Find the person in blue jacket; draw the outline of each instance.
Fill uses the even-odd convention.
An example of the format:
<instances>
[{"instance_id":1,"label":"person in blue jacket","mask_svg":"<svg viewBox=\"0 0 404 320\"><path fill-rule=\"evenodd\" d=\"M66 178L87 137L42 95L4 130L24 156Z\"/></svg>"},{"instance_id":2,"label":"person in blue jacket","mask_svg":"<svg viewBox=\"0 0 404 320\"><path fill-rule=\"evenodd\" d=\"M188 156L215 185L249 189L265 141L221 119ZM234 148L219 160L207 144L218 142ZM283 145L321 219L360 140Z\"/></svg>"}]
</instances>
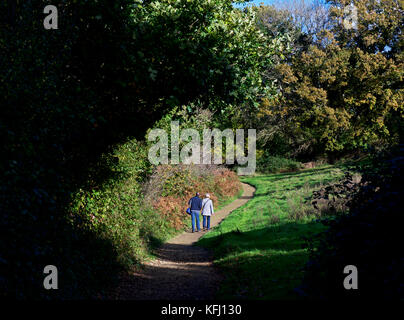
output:
<instances>
[{"instance_id":1,"label":"person in blue jacket","mask_svg":"<svg viewBox=\"0 0 404 320\"><path fill-rule=\"evenodd\" d=\"M199 198L200 194L197 192L195 196L190 199L188 203L190 206L191 214L192 232L199 232L200 230L200 225L199 214L202 208L202 199Z\"/></svg>"}]
</instances>

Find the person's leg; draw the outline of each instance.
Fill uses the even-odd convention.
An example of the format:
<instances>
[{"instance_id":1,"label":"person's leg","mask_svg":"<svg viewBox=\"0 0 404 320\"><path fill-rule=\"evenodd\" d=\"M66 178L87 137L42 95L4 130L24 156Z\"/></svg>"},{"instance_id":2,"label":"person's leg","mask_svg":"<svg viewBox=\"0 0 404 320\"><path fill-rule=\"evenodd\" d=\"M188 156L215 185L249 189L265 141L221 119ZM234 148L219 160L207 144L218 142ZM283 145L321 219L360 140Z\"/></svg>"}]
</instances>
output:
<instances>
[{"instance_id":1,"label":"person's leg","mask_svg":"<svg viewBox=\"0 0 404 320\"><path fill-rule=\"evenodd\" d=\"M192 209L191 212L191 216L192 232L196 231L195 230L195 219L196 221L195 213Z\"/></svg>"},{"instance_id":2,"label":"person's leg","mask_svg":"<svg viewBox=\"0 0 404 320\"><path fill-rule=\"evenodd\" d=\"M206 217L207 216L203 215L203 229L206 229Z\"/></svg>"},{"instance_id":3,"label":"person's leg","mask_svg":"<svg viewBox=\"0 0 404 320\"><path fill-rule=\"evenodd\" d=\"M211 216L207 216L207 224L206 224L208 231L210 228L210 220Z\"/></svg>"},{"instance_id":4,"label":"person's leg","mask_svg":"<svg viewBox=\"0 0 404 320\"><path fill-rule=\"evenodd\" d=\"M200 231L200 226L199 213L200 212L196 211L196 220L197 230Z\"/></svg>"}]
</instances>

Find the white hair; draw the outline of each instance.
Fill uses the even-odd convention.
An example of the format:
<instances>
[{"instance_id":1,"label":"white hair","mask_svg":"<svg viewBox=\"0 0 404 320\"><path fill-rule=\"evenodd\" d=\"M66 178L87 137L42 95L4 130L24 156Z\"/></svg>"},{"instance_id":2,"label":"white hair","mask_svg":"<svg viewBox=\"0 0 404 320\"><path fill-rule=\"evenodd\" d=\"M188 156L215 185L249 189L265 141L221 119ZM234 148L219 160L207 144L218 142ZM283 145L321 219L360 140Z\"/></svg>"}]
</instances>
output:
<instances>
[{"instance_id":1,"label":"white hair","mask_svg":"<svg viewBox=\"0 0 404 320\"><path fill-rule=\"evenodd\" d=\"M206 193L205 197L208 198L210 198L210 194L208 193Z\"/></svg>"}]
</instances>

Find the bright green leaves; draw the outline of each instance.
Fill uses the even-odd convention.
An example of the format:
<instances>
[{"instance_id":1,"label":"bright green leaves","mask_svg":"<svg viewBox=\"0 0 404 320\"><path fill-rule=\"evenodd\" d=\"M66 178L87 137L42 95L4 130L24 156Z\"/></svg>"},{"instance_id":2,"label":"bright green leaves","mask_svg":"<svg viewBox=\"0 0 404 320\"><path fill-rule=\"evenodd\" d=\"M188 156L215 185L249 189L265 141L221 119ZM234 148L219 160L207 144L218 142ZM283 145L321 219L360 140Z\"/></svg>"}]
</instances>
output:
<instances>
[{"instance_id":1,"label":"bright green leaves","mask_svg":"<svg viewBox=\"0 0 404 320\"><path fill-rule=\"evenodd\" d=\"M262 76L266 69L272 65L272 57L284 49L276 42L264 35L256 26L255 12L249 9L244 11L234 8L231 1L227 0L211 1L189 1L183 0L171 1L153 1L137 10L134 19L138 26L135 38L139 43L139 47L144 47L143 54L138 53L140 61L145 67L139 65L139 69L146 68L149 77L156 89L164 86L164 91L168 88L175 88L172 92L166 94L163 90L159 90L159 94L163 95L165 100L172 95L179 101L184 104L196 98L204 102L221 100L227 103L247 103L253 106L258 97L268 94L267 85L263 83ZM221 108L221 104L208 103L208 107L215 109Z\"/></svg>"}]
</instances>

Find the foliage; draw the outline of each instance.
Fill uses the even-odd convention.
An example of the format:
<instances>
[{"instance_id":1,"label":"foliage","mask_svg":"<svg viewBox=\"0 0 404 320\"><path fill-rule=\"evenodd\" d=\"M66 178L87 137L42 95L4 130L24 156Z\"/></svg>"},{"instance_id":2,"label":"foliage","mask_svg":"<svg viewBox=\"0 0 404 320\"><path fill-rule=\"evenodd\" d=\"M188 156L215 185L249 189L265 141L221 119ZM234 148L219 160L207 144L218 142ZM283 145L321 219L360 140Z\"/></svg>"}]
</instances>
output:
<instances>
[{"instance_id":1,"label":"foliage","mask_svg":"<svg viewBox=\"0 0 404 320\"><path fill-rule=\"evenodd\" d=\"M327 153L331 158L355 150L373 147L381 148L398 142L399 138L402 134L403 100L402 80L403 76L402 33L403 22L402 3L398 1L377 1L359 0L352 3L358 8L358 22L356 28L346 29L342 22L345 17L344 10L352 1L330 1L329 22L322 32L317 32L310 45L303 45L301 50L295 50L276 66L274 70L269 70L271 77L277 80L280 93L277 97L272 96L262 100L256 123L264 129L260 141L266 145L275 137L279 137L295 151L294 157L312 158ZM296 35L296 31L290 26L290 15L281 10L278 19L268 19L264 27L271 30L284 26ZM261 14L266 15L269 9L263 9ZM270 18L275 14L269 13Z\"/></svg>"},{"instance_id":2,"label":"foliage","mask_svg":"<svg viewBox=\"0 0 404 320\"><path fill-rule=\"evenodd\" d=\"M403 190L402 186L403 170L403 146L391 152L375 158L371 166L367 166L362 178L364 182L360 189L354 196L350 205L349 214L328 219L323 222L329 228L324 234L320 234L311 241L310 260L306 267L306 273L303 284L299 289L300 295L313 299L367 299L371 298L386 299L403 299L403 257L401 244L403 219L402 209L403 203ZM353 265L357 267L358 273L358 290L345 290L343 286L344 277L343 270L346 265Z\"/></svg>"},{"instance_id":3,"label":"foliage","mask_svg":"<svg viewBox=\"0 0 404 320\"><path fill-rule=\"evenodd\" d=\"M357 175L354 176L352 173L347 171L343 179L337 183L332 184L322 188L313 192L312 200L311 203L316 210L320 212L327 212L328 214L345 213L348 211L348 208L351 203L354 196L362 185L360 182L361 177Z\"/></svg>"},{"instance_id":4,"label":"foliage","mask_svg":"<svg viewBox=\"0 0 404 320\"><path fill-rule=\"evenodd\" d=\"M145 257L151 245L182 226L183 202L192 188L209 191L220 199L231 197L239 190L237 177L226 169L174 166L152 168L146 159L147 144L139 141L153 124L167 129L171 120L181 120L183 128L195 127L199 131L208 126L227 128L254 127L260 131L260 149L269 151L262 159L263 170L290 170L299 164L279 158L308 159L324 153L335 154L370 147L382 148L397 142L402 135L403 97L402 2L391 0L381 1L355 0L359 18L357 29L344 29L340 23L347 0L331 1L330 18L324 32L305 32L306 21L296 27L296 16L284 10L280 16L271 9L236 9L231 0L137 0L59 1L59 30L43 30L43 9L48 3L42 0L22 1L7 0L0 3L0 154L0 230L0 296L18 298L80 298L93 296L94 292L114 279L111 274ZM43 267L49 264L55 264L60 270L61 290L47 291L42 289ZM159 195L150 198L152 206L142 199L142 185L150 176ZM270 218L271 225L279 224L277 218Z\"/></svg>"},{"instance_id":5,"label":"foliage","mask_svg":"<svg viewBox=\"0 0 404 320\"><path fill-rule=\"evenodd\" d=\"M117 159L112 167L115 176L99 185L87 190L79 189L72 197L69 214L72 225L78 225L82 228L87 228L102 238L110 242L116 251L118 264L126 268L141 261L148 255L153 243L157 240L163 240L169 232L167 225L153 209L142 202L142 182L147 176L147 172L151 170L147 157L147 150L144 144L132 139L126 143L116 147L111 156Z\"/></svg>"},{"instance_id":6,"label":"foliage","mask_svg":"<svg viewBox=\"0 0 404 320\"><path fill-rule=\"evenodd\" d=\"M133 94L121 87L127 75L124 70L128 60L128 54L117 40L129 38L130 23L126 1L116 1L114 6L107 6L108 1L88 2L63 1L58 7L61 16L59 30L51 31L43 29L43 8L50 3L44 1L3 1L0 5L0 95L1 115L0 119L1 151L0 169L1 192L0 209L1 239L0 243L1 261L1 286L0 295L15 298L73 298L90 296L94 289L114 278L111 274L117 269L116 252L112 244L84 226L80 218L75 226L68 222L71 194L82 188L98 185L113 175L108 165L109 158L99 156L107 151L109 145L126 135L138 133L142 127L136 127L136 121L127 126L133 118ZM58 266L61 290L43 290L43 268L50 264ZM98 14L103 16L103 22L97 19Z\"/></svg>"},{"instance_id":7,"label":"foliage","mask_svg":"<svg viewBox=\"0 0 404 320\"><path fill-rule=\"evenodd\" d=\"M273 2L273 6L282 11L287 12L292 19L294 25L299 29L302 34L306 34L310 37L314 37L320 32L325 29L328 29L329 25L329 14L328 16L329 7L327 4L327 0L313 0L309 1L301 0L276 0Z\"/></svg>"},{"instance_id":8,"label":"foliage","mask_svg":"<svg viewBox=\"0 0 404 320\"><path fill-rule=\"evenodd\" d=\"M268 93L268 86L262 83L262 71L271 66L271 58L276 52L276 44L262 34L255 25L255 16L252 10L241 11L233 7L232 1L226 0L211 1L161 0L148 2L138 6L136 10L135 21L139 26L134 36L142 43L137 53L146 63L147 68L143 71L150 79L141 88L136 84L140 91L149 88L157 88L156 92L172 105L186 104L190 101L183 98L190 95L200 99L204 108L219 109L225 109L229 104L246 103L255 104L257 96Z\"/></svg>"},{"instance_id":9,"label":"foliage","mask_svg":"<svg viewBox=\"0 0 404 320\"><path fill-rule=\"evenodd\" d=\"M113 168L117 158L112 156L114 146L134 137L143 138L147 129L173 107L204 97L206 106L221 109L225 103L249 100L266 88L260 84L260 69L269 67L272 51L267 50L268 40L255 27L252 14L234 9L231 1L126 1L62 1L57 5L60 17L58 30L45 30L43 26L43 8L50 3L40 0L27 1L1 1L0 6L0 98L1 112L0 121L1 153L0 168L1 192L0 291L2 296L22 298L71 298L88 297L95 288L110 279L118 261L127 260L123 249L132 235L124 225L137 209L126 208L122 214L112 212L107 203L121 191L125 198L118 208L135 197L136 190L125 189L119 173ZM42 289L43 267L52 263L60 269L63 290L52 292ZM103 219L110 226L116 220L119 227L106 237L109 231L88 221L92 209L109 212ZM142 180L149 170L141 163L134 165ZM72 203L88 206L72 209L82 213L71 218ZM129 256L138 249L129 247Z\"/></svg>"},{"instance_id":10,"label":"foliage","mask_svg":"<svg viewBox=\"0 0 404 320\"><path fill-rule=\"evenodd\" d=\"M188 200L198 192L202 195L209 193L215 206L224 201L237 195L241 189L241 185L236 174L230 170L214 165L181 165L161 165L156 167L145 189L145 197L148 203L152 205L154 209L162 215L169 225L177 230L182 229L185 224L187 216L185 211L188 206Z\"/></svg>"},{"instance_id":11,"label":"foliage","mask_svg":"<svg viewBox=\"0 0 404 320\"><path fill-rule=\"evenodd\" d=\"M302 167L300 163L291 159L284 158L277 156L273 156L266 152L258 153L257 164L257 171L263 173L275 173L292 171L296 171Z\"/></svg>"},{"instance_id":12,"label":"foliage","mask_svg":"<svg viewBox=\"0 0 404 320\"><path fill-rule=\"evenodd\" d=\"M203 138L203 130L205 129L212 128L214 120L214 113L208 109L204 109L200 107L201 102L196 102L185 106L179 107L175 107L154 124L147 132L146 137L150 134L151 130L160 129L165 131L168 135L168 156L171 160L172 135L171 137L172 122L177 121L180 135L182 130L187 129L191 129L195 130L199 133L199 137ZM180 140L179 147L180 151L189 141ZM152 146L153 142L149 142L149 146Z\"/></svg>"},{"instance_id":13,"label":"foliage","mask_svg":"<svg viewBox=\"0 0 404 320\"><path fill-rule=\"evenodd\" d=\"M282 1L275 1L270 5L262 5L255 7L257 14L258 25L263 32L268 34L273 37L282 35L286 35L286 39L290 40L290 50L288 50L281 55L282 59L287 56L298 53L307 48L318 34L325 29L329 29L329 22L328 7L325 0L315 0L311 1L297 0L286 0Z\"/></svg>"}]
</instances>

